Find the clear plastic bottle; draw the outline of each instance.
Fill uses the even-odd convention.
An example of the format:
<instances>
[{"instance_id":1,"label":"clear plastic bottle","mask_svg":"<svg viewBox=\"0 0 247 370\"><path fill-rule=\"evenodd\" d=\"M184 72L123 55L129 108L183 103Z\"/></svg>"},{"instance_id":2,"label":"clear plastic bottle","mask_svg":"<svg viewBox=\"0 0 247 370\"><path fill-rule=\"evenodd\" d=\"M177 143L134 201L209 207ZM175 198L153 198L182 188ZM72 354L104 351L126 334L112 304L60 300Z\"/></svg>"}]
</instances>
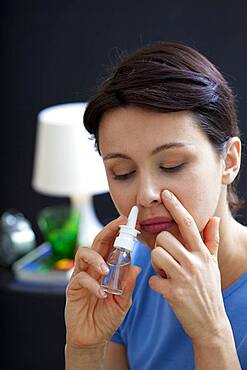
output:
<instances>
[{"instance_id":1,"label":"clear plastic bottle","mask_svg":"<svg viewBox=\"0 0 247 370\"><path fill-rule=\"evenodd\" d=\"M123 292L123 288L122 283L123 283L125 274L128 269L131 262L131 253L133 250L136 237L139 231L135 229L138 212L138 206L133 206L129 215L127 225L120 225L120 232L114 243L114 249L110 254L107 261L108 266L110 271L103 279L101 286L106 292L117 295L121 295Z\"/></svg>"}]
</instances>

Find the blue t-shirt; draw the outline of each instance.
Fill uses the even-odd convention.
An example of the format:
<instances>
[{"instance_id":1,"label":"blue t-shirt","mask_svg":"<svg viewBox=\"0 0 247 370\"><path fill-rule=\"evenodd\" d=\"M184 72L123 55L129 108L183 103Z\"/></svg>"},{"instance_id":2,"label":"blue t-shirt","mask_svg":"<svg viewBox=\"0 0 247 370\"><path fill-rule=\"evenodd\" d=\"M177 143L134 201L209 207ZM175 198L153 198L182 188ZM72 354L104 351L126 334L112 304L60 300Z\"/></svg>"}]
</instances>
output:
<instances>
[{"instance_id":1,"label":"blue t-shirt","mask_svg":"<svg viewBox=\"0 0 247 370\"><path fill-rule=\"evenodd\" d=\"M133 255L132 264L142 266L142 271L138 277L137 283L134 292L132 305L121 325L113 336L112 341L126 345L129 367L133 370L190 370L194 369L194 358L192 345L190 337L186 333L169 305L162 295L156 293L150 288L148 282L150 277L155 274L151 264L150 250L138 242ZM240 279L223 291L223 295L226 312L231 324L234 335L236 347L241 365L243 370L247 370L247 272L242 275Z\"/></svg>"}]
</instances>

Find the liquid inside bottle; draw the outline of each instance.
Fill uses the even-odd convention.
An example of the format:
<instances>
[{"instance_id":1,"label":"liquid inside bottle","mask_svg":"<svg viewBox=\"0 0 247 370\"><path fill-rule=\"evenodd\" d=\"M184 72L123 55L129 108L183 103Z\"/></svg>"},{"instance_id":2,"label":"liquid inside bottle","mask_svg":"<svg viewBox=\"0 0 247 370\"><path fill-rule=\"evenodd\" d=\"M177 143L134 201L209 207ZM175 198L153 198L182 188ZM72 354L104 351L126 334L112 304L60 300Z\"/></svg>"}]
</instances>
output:
<instances>
[{"instance_id":1,"label":"liquid inside bottle","mask_svg":"<svg viewBox=\"0 0 247 370\"><path fill-rule=\"evenodd\" d=\"M123 285L122 285L126 271L129 269L130 261L130 252L122 248L115 248L108 258L107 264L109 268L109 272L103 279L101 286L106 292L117 295L121 295L123 292Z\"/></svg>"}]
</instances>

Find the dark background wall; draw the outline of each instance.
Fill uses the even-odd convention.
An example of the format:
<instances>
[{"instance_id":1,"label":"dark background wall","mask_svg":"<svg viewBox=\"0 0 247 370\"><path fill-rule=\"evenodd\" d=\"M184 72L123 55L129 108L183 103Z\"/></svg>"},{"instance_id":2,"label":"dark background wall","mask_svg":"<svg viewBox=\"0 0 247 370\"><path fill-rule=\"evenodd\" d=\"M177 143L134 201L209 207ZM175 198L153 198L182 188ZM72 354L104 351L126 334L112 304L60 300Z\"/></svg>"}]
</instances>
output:
<instances>
[{"instance_id":1,"label":"dark background wall","mask_svg":"<svg viewBox=\"0 0 247 370\"><path fill-rule=\"evenodd\" d=\"M106 69L116 58L119 52L133 50L152 41L167 40L184 42L198 49L209 57L224 73L237 95L240 123L243 133L247 132L245 121L247 115L246 92L247 76L246 72L247 58L246 46L247 28L247 3L243 1L228 2L222 1L149 1L135 2L128 0L123 2L115 1L82 1L76 0L10 1L4 0L1 7L2 55L1 142L1 192L0 213L9 208L15 208L23 212L32 222L36 228L35 218L38 210L45 206L67 200L44 196L33 191L31 185L37 114L41 109L51 105L76 101L86 101L94 91L97 84L106 74ZM246 166L243 170L240 186L241 193L246 197L245 180L247 175ZM243 211L243 221L247 220L247 212Z\"/></svg>"},{"instance_id":2,"label":"dark background wall","mask_svg":"<svg viewBox=\"0 0 247 370\"><path fill-rule=\"evenodd\" d=\"M185 1L179 0L135 1L120 1L39 0L1 0L0 22L2 39L1 48L1 98L0 105L1 119L0 150L1 172L0 213L11 207L23 212L33 225L34 229L38 232L35 218L38 211L46 206L69 201L65 199L44 196L33 191L31 185L37 114L42 109L48 106L68 102L86 101L93 93L97 84L106 74L106 69L121 51L131 51L152 41L165 40L184 42L196 48L209 57L224 74L233 88L237 96L239 117L244 143L247 132L246 120L247 114L247 76L246 72L247 58L246 44L247 30L247 1ZM247 166L244 162L240 184L240 193L246 198ZM247 208L241 212L241 219L245 224L247 220ZM60 356L62 356L62 337ZM109 199L103 199L109 203Z\"/></svg>"}]
</instances>

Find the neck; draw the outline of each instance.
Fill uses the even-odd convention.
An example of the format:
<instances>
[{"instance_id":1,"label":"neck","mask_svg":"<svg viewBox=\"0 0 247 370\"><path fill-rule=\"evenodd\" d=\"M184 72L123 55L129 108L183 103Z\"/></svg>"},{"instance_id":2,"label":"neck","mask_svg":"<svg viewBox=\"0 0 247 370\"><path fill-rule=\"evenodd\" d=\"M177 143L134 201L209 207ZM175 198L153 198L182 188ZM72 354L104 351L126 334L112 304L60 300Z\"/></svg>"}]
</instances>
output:
<instances>
[{"instance_id":1,"label":"neck","mask_svg":"<svg viewBox=\"0 0 247 370\"><path fill-rule=\"evenodd\" d=\"M227 206L227 208L222 216L221 214L220 233L220 242L218 254L218 260L219 266L221 273L221 279L222 289L226 288L239 279L244 272L247 271L247 228L236 221L231 214Z\"/></svg>"}]
</instances>

